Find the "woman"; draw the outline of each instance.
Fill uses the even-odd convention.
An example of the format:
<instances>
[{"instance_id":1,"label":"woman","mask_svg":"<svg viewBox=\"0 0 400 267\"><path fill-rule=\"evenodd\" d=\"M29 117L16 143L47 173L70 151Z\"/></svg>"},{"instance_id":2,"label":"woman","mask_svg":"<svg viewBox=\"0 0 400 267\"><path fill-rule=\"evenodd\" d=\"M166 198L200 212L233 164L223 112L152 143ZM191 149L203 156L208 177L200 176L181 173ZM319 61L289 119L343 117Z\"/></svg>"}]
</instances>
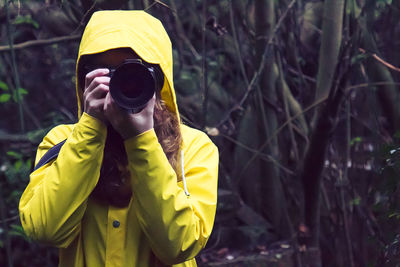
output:
<instances>
[{"instance_id":1,"label":"woman","mask_svg":"<svg viewBox=\"0 0 400 267\"><path fill-rule=\"evenodd\" d=\"M20 218L25 231L32 239L59 247L60 261L59 266L197 266L194 258L205 245L211 233L215 215L217 194L218 152L216 147L204 133L179 123L179 117L173 86L171 42L162 25L158 20L142 11L101 11L93 14L85 30L81 41L77 63L77 91L79 121L73 125L59 125L50 131L39 146L36 158L36 164L49 149L66 139L56 159L36 169L30 176L30 182L20 200ZM120 65L125 59L139 58L150 64L158 65L164 76L164 85L139 113L130 113L120 108L109 93L109 69ZM92 65L101 67L87 71Z\"/></svg>"}]
</instances>

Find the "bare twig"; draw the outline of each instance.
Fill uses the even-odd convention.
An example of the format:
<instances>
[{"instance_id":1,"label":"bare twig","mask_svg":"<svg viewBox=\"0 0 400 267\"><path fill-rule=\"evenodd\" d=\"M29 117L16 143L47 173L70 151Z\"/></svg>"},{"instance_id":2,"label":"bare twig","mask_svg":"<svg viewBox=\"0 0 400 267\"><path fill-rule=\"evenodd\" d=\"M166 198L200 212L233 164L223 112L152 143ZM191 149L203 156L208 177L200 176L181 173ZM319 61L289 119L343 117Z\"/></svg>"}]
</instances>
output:
<instances>
[{"instance_id":1,"label":"bare twig","mask_svg":"<svg viewBox=\"0 0 400 267\"><path fill-rule=\"evenodd\" d=\"M232 5L232 1L229 1L229 9L230 21L232 32L234 43L235 50L237 54L237 57L239 61L240 70L241 70L243 78L244 78L247 87L249 85L249 81L245 70L244 65L241 54L241 50L240 50L238 38L234 21L234 13Z\"/></svg>"},{"instance_id":2,"label":"bare twig","mask_svg":"<svg viewBox=\"0 0 400 267\"><path fill-rule=\"evenodd\" d=\"M354 90L355 89L368 87L372 86L376 86L393 85L399 85L400 87L400 83L394 82L390 82L380 81L382 82L365 83L363 83L346 87L345 90L347 94Z\"/></svg>"},{"instance_id":3,"label":"bare twig","mask_svg":"<svg viewBox=\"0 0 400 267\"><path fill-rule=\"evenodd\" d=\"M0 131L0 143L18 142L31 142L31 141L28 136L29 135L23 134L10 134L5 132L1 130Z\"/></svg>"},{"instance_id":4,"label":"bare twig","mask_svg":"<svg viewBox=\"0 0 400 267\"><path fill-rule=\"evenodd\" d=\"M371 53L371 56L376 60L382 64L390 69L394 70L395 71L400 72L400 68L394 66L386 61L382 59L374 53ZM359 47L359 51L363 53L363 54L367 53L364 49L360 48Z\"/></svg>"},{"instance_id":5,"label":"bare twig","mask_svg":"<svg viewBox=\"0 0 400 267\"><path fill-rule=\"evenodd\" d=\"M258 149L258 153L257 151L248 161L244 166L242 170L243 173L247 168L259 155L270 142L290 123L292 122L300 116L326 101L328 97L323 97L304 109L300 112L296 114L282 124Z\"/></svg>"},{"instance_id":6,"label":"bare twig","mask_svg":"<svg viewBox=\"0 0 400 267\"><path fill-rule=\"evenodd\" d=\"M271 35L268 40L258 70L254 74L244 94L238 102L230 109L225 114L215 127L219 127L227 121L230 117L233 112L241 108L243 104L247 98L250 92L251 92L258 81L264 69L267 58L270 56L274 38L275 38L276 34L280 28L284 19L285 19L289 11L295 4L296 0L292 0L278 21Z\"/></svg>"},{"instance_id":7,"label":"bare twig","mask_svg":"<svg viewBox=\"0 0 400 267\"><path fill-rule=\"evenodd\" d=\"M271 141L275 137L290 123L307 112L326 101L328 97L324 97L316 101L304 109L300 112L291 117L291 118L283 123L262 145L258 148L258 152L255 153L244 166L243 171L245 171L250 164L259 156L261 152ZM368 83L351 86L345 88L346 93L347 92L353 89L367 87L372 85L380 86L378 85L396 84L400 85L400 83L399 83L377 82L375 83Z\"/></svg>"},{"instance_id":8,"label":"bare twig","mask_svg":"<svg viewBox=\"0 0 400 267\"><path fill-rule=\"evenodd\" d=\"M278 53L277 59L278 63L279 71L279 80L282 91L282 97L284 105L285 113L287 119L289 120L291 116L289 109L288 98L287 93L288 89L283 78L283 72L281 55ZM298 153L297 143L294 134L293 128L293 124L289 122L288 127L291 141L296 161L298 161L299 157L299 151Z\"/></svg>"},{"instance_id":9,"label":"bare twig","mask_svg":"<svg viewBox=\"0 0 400 267\"><path fill-rule=\"evenodd\" d=\"M346 102L346 141L347 139L346 146L346 154L344 166L343 181L339 181L339 184L344 185L339 187L340 199L343 216L344 229L345 233L347 249L350 265L351 267L355 267L354 261L352 245L349 224L347 209L344 193L344 186L347 186L349 181L348 174L348 163L350 159L350 155L351 127L351 120L350 101L349 98ZM339 174L339 179L343 178Z\"/></svg>"},{"instance_id":10,"label":"bare twig","mask_svg":"<svg viewBox=\"0 0 400 267\"><path fill-rule=\"evenodd\" d=\"M82 17L82 18L79 23L75 30L72 31L70 35L74 34L76 32L82 27L85 25L85 22L87 18L91 15L93 10L95 9L96 5L97 2L95 0L92 5L86 12Z\"/></svg>"},{"instance_id":11,"label":"bare twig","mask_svg":"<svg viewBox=\"0 0 400 267\"><path fill-rule=\"evenodd\" d=\"M290 72L296 75L302 79L306 80L314 84L316 83L316 82L315 78L308 76L303 73L299 73L299 71L298 71L293 68L289 66L289 67L286 69Z\"/></svg>"},{"instance_id":12,"label":"bare twig","mask_svg":"<svg viewBox=\"0 0 400 267\"><path fill-rule=\"evenodd\" d=\"M4 6L6 14L6 26L7 34L11 55L12 71L13 69L14 80L16 89L15 94L17 99L19 116L21 129L22 132L25 132L25 126L23 110L23 101L21 97L20 90L20 81L17 66L15 54L15 50L13 44L13 40L10 23L10 17L8 8L8 4L7 0L4 0ZM12 91L12 85L10 88L11 88Z\"/></svg>"},{"instance_id":13,"label":"bare twig","mask_svg":"<svg viewBox=\"0 0 400 267\"><path fill-rule=\"evenodd\" d=\"M14 221L18 219L19 217L19 215L15 215L15 216L8 218L6 218L2 220L0 220L0 223L4 223Z\"/></svg>"},{"instance_id":14,"label":"bare twig","mask_svg":"<svg viewBox=\"0 0 400 267\"><path fill-rule=\"evenodd\" d=\"M4 233L5 240L4 244L6 252L8 264L8 267L13 267L13 260L11 246L11 242L8 229L8 226L6 222L6 209L3 196L2 187L4 186L0 186L0 211L1 225L3 229Z\"/></svg>"},{"instance_id":15,"label":"bare twig","mask_svg":"<svg viewBox=\"0 0 400 267\"><path fill-rule=\"evenodd\" d=\"M207 111L208 97L207 74L206 45L207 40L206 39L206 15L207 1L203 0L202 15L203 19L202 26L202 81L203 97L202 110L203 116L202 123L203 129L206 125L207 121Z\"/></svg>"},{"instance_id":16,"label":"bare twig","mask_svg":"<svg viewBox=\"0 0 400 267\"><path fill-rule=\"evenodd\" d=\"M195 57L196 58L200 58L200 54L199 54L191 43L187 36L185 34L183 28L182 23L177 12L173 12L176 22L176 26L178 35L179 35ZM171 0L171 5L173 10L177 10L176 5L174 0Z\"/></svg>"},{"instance_id":17,"label":"bare twig","mask_svg":"<svg viewBox=\"0 0 400 267\"><path fill-rule=\"evenodd\" d=\"M175 14L176 12L177 11L173 9L166 4L159 0L154 0L154 2L146 7L144 10L147 11L154 6L154 5L159 4L163 6L168 8L169 9Z\"/></svg>"},{"instance_id":18,"label":"bare twig","mask_svg":"<svg viewBox=\"0 0 400 267\"><path fill-rule=\"evenodd\" d=\"M271 156L267 154L260 152L256 149L251 148L229 136L221 133L218 135L221 136L237 145L242 148L251 152L255 153L259 153L259 156L264 160L268 162L272 162L274 164L279 168L287 173L291 175L294 175L294 172L289 169L281 164Z\"/></svg>"},{"instance_id":19,"label":"bare twig","mask_svg":"<svg viewBox=\"0 0 400 267\"><path fill-rule=\"evenodd\" d=\"M77 40L81 37L80 33L79 35L74 35L58 37L47 39L37 40L33 40L13 45L13 49L15 50L24 49L30 47L36 46L47 45L60 42L75 40ZM5 45L7 46L0 46L0 52L10 51L11 50L11 46L9 45Z\"/></svg>"}]
</instances>

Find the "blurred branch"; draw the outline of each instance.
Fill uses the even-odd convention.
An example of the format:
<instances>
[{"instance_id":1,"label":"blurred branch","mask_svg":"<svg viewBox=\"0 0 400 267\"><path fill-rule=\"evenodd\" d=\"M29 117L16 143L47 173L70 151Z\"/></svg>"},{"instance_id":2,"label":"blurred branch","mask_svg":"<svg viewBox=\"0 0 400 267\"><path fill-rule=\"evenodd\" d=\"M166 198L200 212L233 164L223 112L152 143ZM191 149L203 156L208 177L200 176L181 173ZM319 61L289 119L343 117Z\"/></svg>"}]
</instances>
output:
<instances>
[{"instance_id":1,"label":"blurred branch","mask_svg":"<svg viewBox=\"0 0 400 267\"><path fill-rule=\"evenodd\" d=\"M239 66L247 87L249 85L249 81L245 70L244 65L242 58L241 51L239 46L238 35L237 37L236 27L234 21L234 13L232 5L232 1L229 1L229 10L230 22L232 30L232 35L233 35L235 51L236 51L238 60L239 60Z\"/></svg>"},{"instance_id":2,"label":"blurred branch","mask_svg":"<svg viewBox=\"0 0 400 267\"><path fill-rule=\"evenodd\" d=\"M354 261L351 237L349 226L349 220L347 210L347 204L345 200L345 195L344 188L349 186L348 168L348 163L351 159L351 150L350 146L351 140L351 104L350 99L347 99L345 107L346 109L346 153L344 167L343 177L342 178L341 171L338 177L339 181L338 182L339 186L340 202L341 210L343 217L343 222L345 234L348 255L351 267L355 267Z\"/></svg>"},{"instance_id":3,"label":"blurred branch","mask_svg":"<svg viewBox=\"0 0 400 267\"><path fill-rule=\"evenodd\" d=\"M206 57L207 59L206 45L207 41L206 36L206 21L207 1L203 0L202 9L202 19L203 17L202 26L202 76L201 74L202 79L201 79L203 94L202 112L203 117L202 118L202 128L204 128L207 123L207 113L208 96L207 75L208 74L207 69L207 62Z\"/></svg>"},{"instance_id":4,"label":"blurred branch","mask_svg":"<svg viewBox=\"0 0 400 267\"><path fill-rule=\"evenodd\" d=\"M93 13L95 9L96 5L96 1L94 1L92 5L86 12L82 17L82 18L79 23L75 30L74 29L71 33L71 36L81 28L83 28L85 26L85 22L87 22L90 17Z\"/></svg>"},{"instance_id":5,"label":"blurred branch","mask_svg":"<svg viewBox=\"0 0 400 267\"><path fill-rule=\"evenodd\" d=\"M256 153L264 160L268 162L272 162L274 164L279 168L287 173L291 175L294 175L294 172L287 168L281 164L271 156L267 154L258 151L258 150L251 148L229 136L221 133L217 134L227 139L240 147L251 152Z\"/></svg>"},{"instance_id":6,"label":"blurred branch","mask_svg":"<svg viewBox=\"0 0 400 267\"><path fill-rule=\"evenodd\" d=\"M279 70L279 82L281 87L282 93L282 101L283 99L285 113L287 120L289 120L291 116L289 109L288 98L287 94L288 94L289 89L283 78L283 76L282 61L281 56L278 52L277 58ZM289 122L288 126L290 138L292 145L292 147L296 161L300 160L299 159L299 155L297 143L294 134L293 128L293 124Z\"/></svg>"},{"instance_id":7,"label":"blurred branch","mask_svg":"<svg viewBox=\"0 0 400 267\"><path fill-rule=\"evenodd\" d=\"M228 120L233 112L239 109L241 109L243 104L247 98L249 94L253 89L261 75L264 69L266 61L269 57L271 53L271 48L276 34L280 28L284 19L285 19L288 14L289 10L295 5L296 0L292 0L278 21L272 33L267 42L258 70L254 74L248 86L247 87L246 91L240 100L230 109L228 111L217 124L215 127L218 128Z\"/></svg>"},{"instance_id":8,"label":"blurred branch","mask_svg":"<svg viewBox=\"0 0 400 267\"><path fill-rule=\"evenodd\" d=\"M286 69L290 72L296 75L302 79L306 80L314 84L316 83L316 79L312 77L308 76L303 73L299 73L298 71L293 68L289 66L289 67Z\"/></svg>"},{"instance_id":9,"label":"blurred branch","mask_svg":"<svg viewBox=\"0 0 400 267\"><path fill-rule=\"evenodd\" d=\"M247 168L262 152L265 147L270 144L271 141L273 137L277 136L287 125L299 117L304 115L307 112L311 110L319 105L323 103L327 100L327 96L317 100L313 103L286 121L275 131L273 135L266 140L258 149L255 153L244 166L243 171L247 169ZM378 86L381 85L393 84L400 85L400 83L378 82L374 83L368 83L351 86L345 88L345 92L347 92L354 89L372 86L374 85Z\"/></svg>"},{"instance_id":10,"label":"blurred branch","mask_svg":"<svg viewBox=\"0 0 400 267\"><path fill-rule=\"evenodd\" d=\"M23 134L11 134L7 133L2 130L0 130L0 143L19 142L31 142L31 141L28 136L29 135Z\"/></svg>"},{"instance_id":11,"label":"blurred branch","mask_svg":"<svg viewBox=\"0 0 400 267\"><path fill-rule=\"evenodd\" d=\"M248 161L244 166L243 171L244 172L247 168L259 155L263 151L266 146L270 144L271 140L277 136L287 125L296 119L300 116L303 116L303 114L311 110L326 101L328 97L324 97L316 101L309 106L304 109L300 112L296 114L282 124L265 142L258 148L258 152L255 153Z\"/></svg>"},{"instance_id":12,"label":"blurred branch","mask_svg":"<svg viewBox=\"0 0 400 267\"><path fill-rule=\"evenodd\" d=\"M162 6L166 7L171 10L175 15L176 12L176 8L175 10L168 6L167 4L162 2L163 1L158 0L154 0L154 2L153 3L149 5L148 4L146 5L145 3L145 6L148 6L143 10L147 11L155 5L158 4L162 5Z\"/></svg>"},{"instance_id":13,"label":"blurred branch","mask_svg":"<svg viewBox=\"0 0 400 267\"><path fill-rule=\"evenodd\" d=\"M400 72L400 68L394 66L386 61L382 59L374 53L371 53L371 56L379 62L390 69L394 70L395 71ZM365 49L360 48L359 47L359 51L363 53L364 54L368 53L364 50Z\"/></svg>"},{"instance_id":14,"label":"blurred branch","mask_svg":"<svg viewBox=\"0 0 400 267\"><path fill-rule=\"evenodd\" d=\"M20 119L21 132L25 132L25 127L23 109L23 99L21 98L20 89L20 82L18 70L16 61L15 52L13 44L13 36L11 31L10 18L9 12L8 9L8 4L7 0L4 0L4 5L6 16L6 24L7 36L9 44L11 55L12 69L14 77L14 81L16 89L15 93L18 106L19 119ZM12 85L10 88L11 88L12 91Z\"/></svg>"},{"instance_id":15,"label":"blurred branch","mask_svg":"<svg viewBox=\"0 0 400 267\"><path fill-rule=\"evenodd\" d=\"M65 36L52 38L48 39L36 40L29 41L17 44L16 44L12 46L14 50L24 49L29 47L45 45L67 41L73 40L77 40L81 38L81 34L76 34L78 35ZM0 46L0 52L11 51L11 45L7 45L5 46Z\"/></svg>"},{"instance_id":16,"label":"blurred branch","mask_svg":"<svg viewBox=\"0 0 400 267\"><path fill-rule=\"evenodd\" d=\"M0 220L0 223L5 223L14 221L19 219L19 215L15 215L15 216L8 218L7 218Z\"/></svg>"},{"instance_id":17,"label":"blurred branch","mask_svg":"<svg viewBox=\"0 0 400 267\"><path fill-rule=\"evenodd\" d=\"M200 56L200 54L199 54L191 43L187 36L186 36L184 32L182 23L177 12L173 12L176 22L176 26L177 32L180 37L188 47L192 53L195 57L195 58L199 58ZM175 0L171 0L171 2L172 10L178 11L177 10Z\"/></svg>"},{"instance_id":18,"label":"blurred branch","mask_svg":"<svg viewBox=\"0 0 400 267\"><path fill-rule=\"evenodd\" d=\"M377 86L394 85L399 85L400 87L400 83L396 82L390 82L382 81L380 82L364 83L350 86L346 87L345 90L348 93L355 89L368 87L373 86Z\"/></svg>"},{"instance_id":19,"label":"blurred branch","mask_svg":"<svg viewBox=\"0 0 400 267\"><path fill-rule=\"evenodd\" d=\"M2 189L3 186L0 186L0 211L1 225L2 229L4 232L4 238L5 236L4 244L6 252L6 258L8 263L8 267L12 267L13 265L13 260L11 246L11 242L8 229L8 224L7 226L5 215L6 217L6 210Z\"/></svg>"}]
</instances>

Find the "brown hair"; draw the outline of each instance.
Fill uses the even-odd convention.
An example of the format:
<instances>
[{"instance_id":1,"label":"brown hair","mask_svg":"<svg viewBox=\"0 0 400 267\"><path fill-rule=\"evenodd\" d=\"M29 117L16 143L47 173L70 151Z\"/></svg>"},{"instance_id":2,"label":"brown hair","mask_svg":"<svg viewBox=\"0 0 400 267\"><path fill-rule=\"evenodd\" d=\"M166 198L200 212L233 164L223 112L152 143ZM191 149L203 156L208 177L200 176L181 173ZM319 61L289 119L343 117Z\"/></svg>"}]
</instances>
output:
<instances>
[{"instance_id":1,"label":"brown hair","mask_svg":"<svg viewBox=\"0 0 400 267\"><path fill-rule=\"evenodd\" d=\"M176 173L178 173L177 169L178 167L179 152L182 141L182 138L180 130L180 124L176 114L168 110L163 100L162 100L158 96L155 103L154 114L154 129L160 144L169 161L170 165L172 166Z\"/></svg>"}]
</instances>

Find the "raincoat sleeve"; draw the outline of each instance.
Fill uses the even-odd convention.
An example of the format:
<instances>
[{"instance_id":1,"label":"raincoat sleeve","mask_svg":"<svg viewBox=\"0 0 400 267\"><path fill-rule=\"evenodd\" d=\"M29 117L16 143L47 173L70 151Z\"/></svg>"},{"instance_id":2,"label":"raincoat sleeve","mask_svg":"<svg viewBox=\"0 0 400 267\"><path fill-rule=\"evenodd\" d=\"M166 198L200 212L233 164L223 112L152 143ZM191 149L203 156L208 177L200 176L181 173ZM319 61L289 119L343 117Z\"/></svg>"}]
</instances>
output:
<instances>
[{"instance_id":1,"label":"raincoat sleeve","mask_svg":"<svg viewBox=\"0 0 400 267\"><path fill-rule=\"evenodd\" d=\"M39 146L36 158L36 164L47 150L63 140L68 139L62 147L56 160L45 165L34 171L30 176L30 181L21 198L19 205L21 223L26 233L30 238L59 247L67 247L80 231L80 223L86 208L87 198L96 185L99 175L106 135L106 128L101 122L84 113L78 123L72 128L65 125L57 126L50 131Z\"/></svg>"},{"instance_id":2,"label":"raincoat sleeve","mask_svg":"<svg viewBox=\"0 0 400 267\"><path fill-rule=\"evenodd\" d=\"M171 166L159 143L154 130L150 130L134 138L127 140L125 144L130 166L134 199L133 206L135 210L140 224L156 256L165 264L170 265L183 262L196 256L199 251L204 247L212 230L216 210L217 194L218 152L217 148L205 134L196 130L196 135L188 144L184 145L184 170L189 196L186 195L181 182L177 183L177 175Z\"/></svg>"}]
</instances>

